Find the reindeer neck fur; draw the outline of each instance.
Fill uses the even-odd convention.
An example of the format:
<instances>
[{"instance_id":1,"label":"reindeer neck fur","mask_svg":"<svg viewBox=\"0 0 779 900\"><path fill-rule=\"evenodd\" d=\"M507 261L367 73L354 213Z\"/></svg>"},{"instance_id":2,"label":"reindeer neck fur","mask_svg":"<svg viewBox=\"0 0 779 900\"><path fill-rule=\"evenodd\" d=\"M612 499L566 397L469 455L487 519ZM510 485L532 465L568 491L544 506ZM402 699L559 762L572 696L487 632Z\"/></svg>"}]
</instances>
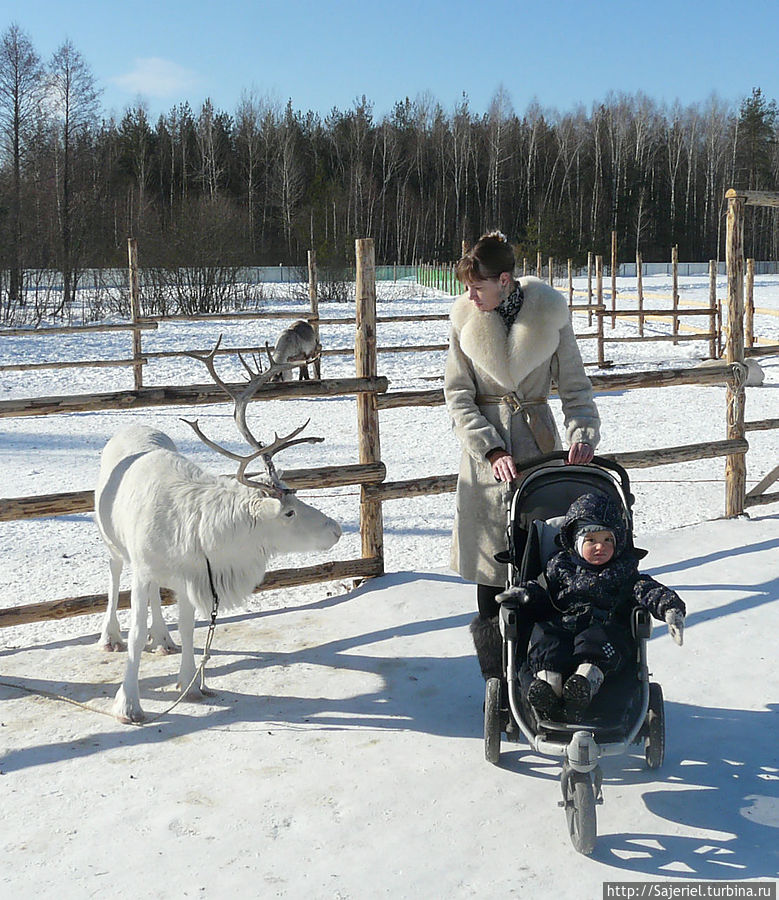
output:
<instances>
[{"instance_id":1,"label":"reindeer neck fur","mask_svg":"<svg viewBox=\"0 0 779 900\"><path fill-rule=\"evenodd\" d=\"M278 515L278 501L268 497L259 490L243 484L230 477L215 476L178 454L176 469L181 468L182 479L174 486L182 517L180 535L185 543L188 557L203 560L203 565L188 573L187 581L191 598L202 615L209 615L212 599L205 560L210 562L214 586L220 601L220 609L230 609L242 605L246 598L263 579L269 557L278 551L273 538L272 522Z\"/></svg>"}]
</instances>

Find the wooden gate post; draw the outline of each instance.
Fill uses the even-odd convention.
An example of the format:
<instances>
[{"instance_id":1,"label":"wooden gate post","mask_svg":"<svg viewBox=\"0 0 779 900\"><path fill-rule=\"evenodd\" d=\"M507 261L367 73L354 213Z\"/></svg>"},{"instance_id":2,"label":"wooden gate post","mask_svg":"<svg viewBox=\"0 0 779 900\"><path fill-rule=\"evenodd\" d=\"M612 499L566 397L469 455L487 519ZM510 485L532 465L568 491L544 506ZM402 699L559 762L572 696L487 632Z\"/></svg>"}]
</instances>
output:
<instances>
[{"instance_id":1,"label":"wooden gate post","mask_svg":"<svg viewBox=\"0 0 779 900\"><path fill-rule=\"evenodd\" d=\"M377 372L376 297L375 251L373 239L359 239L355 241L356 259L356 314L355 359L357 377L375 377ZM358 393L356 397L358 422L359 463L381 462L379 416L374 393ZM381 501L367 499L365 485L361 485L360 527L363 558L377 558L380 562L380 573L384 572L383 553L383 518Z\"/></svg>"},{"instance_id":2,"label":"wooden gate post","mask_svg":"<svg viewBox=\"0 0 779 900\"><path fill-rule=\"evenodd\" d=\"M672 246L672 289L673 322L672 326L673 342L674 346L678 344L679 318L677 314L679 306L678 279L678 245Z\"/></svg>"},{"instance_id":3,"label":"wooden gate post","mask_svg":"<svg viewBox=\"0 0 779 900\"><path fill-rule=\"evenodd\" d=\"M539 279L543 279L543 270L542 253L539 249L537 252L537 259L536 274Z\"/></svg>"},{"instance_id":4,"label":"wooden gate post","mask_svg":"<svg viewBox=\"0 0 779 900\"><path fill-rule=\"evenodd\" d=\"M734 191L728 191L726 195L728 199L726 248L728 319L728 335L726 347L726 362L744 364L744 337L743 328L744 306L744 266L743 243L745 201ZM737 516L743 514L746 489L746 462L744 453L726 456L726 492L725 517ZM728 382L726 398L727 420L727 438L745 439L744 415L745 411L744 378L737 378Z\"/></svg>"},{"instance_id":5,"label":"wooden gate post","mask_svg":"<svg viewBox=\"0 0 779 900\"><path fill-rule=\"evenodd\" d=\"M597 254L596 259L596 279L597 301L598 307L596 311L597 319L597 355L599 368L603 368L605 364L604 331L604 321L605 306L603 303L603 257Z\"/></svg>"},{"instance_id":6,"label":"wooden gate post","mask_svg":"<svg viewBox=\"0 0 779 900\"><path fill-rule=\"evenodd\" d=\"M611 325L612 329L615 328L616 320L616 306L617 288L616 284L617 278L618 261L617 244L617 234L616 230L612 230L611 235L611 311L612 309Z\"/></svg>"},{"instance_id":7,"label":"wooden gate post","mask_svg":"<svg viewBox=\"0 0 779 900\"><path fill-rule=\"evenodd\" d=\"M745 347L752 348L754 344L754 259L749 257L746 261L746 287L745 310Z\"/></svg>"},{"instance_id":8,"label":"wooden gate post","mask_svg":"<svg viewBox=\"0 0 779 900\"><path fill-rule=\"evenodd\" d=\"M572 309L573 305L574 292L573 283L573 262L571 258L568 258L567 262L568 272L568 301L569 309Z\"/></svg>"},{"instance_id":9,"label":"wooden gate post","mask_svg":"<svg viewBox=\"0 0 779 900\"><path fill-rule=\"evenodd\" d=\"M307 255L308 261L309 290L310 308L313 319L309 321L314 331L316 342L321 347L320 331L319 326L318 295L318 287L316 254L315 250L309 250ZM314 377L321 381L321 350L314 363Z\"/></svg>"},{"instance_id":10,"label":"wooden gate post","mask_svg":"<svg viewBox=\"0 0 779 900\"><path fill-rule=\"evenodd\" d=\"M554 278L553 265L554 267L553 257L550 256L548 259L548 277L550 286L554 287Z\"/></svg>"},{"instance_id":11,"label":"wooden gate post","mask_svg":"<svg viewBox=\"0 0 779 900\"><path fill-rule=\"evenodd\" d=\"M129 288L132 325L137 325L141 319L140 308L140 295L137 240L129 237L128 244ZM132 332L132 349L134 389L139 391L143 386L142 370L143 364L141 360L142 354L141 330L135 327Z\"/></svg>"},{"instance_id":12,"label":"wooden gate post","mask_svg":"<svg viewBox=\"0 0 779 900\"><path fill-rule=\"evenodd\" d=\"M709 262L709 305L710 311L709 320L709 330L710 334L709 345L709 357L716 360L719 356L718 347L719 342L718 337L718 309L716 289L717 273L717 261L712 258Z\"/></svg>"},{"instance_id":13,"label":"wooden gate post","mask_svg":"<svg viewBox=\"0 0 779 900\"><path fill-rule=\"evenodd\" d=\"M593 255L592 251L588 251L587 260L587 292L588 314L588 327L592 326L592 314L593 292L592 282L593 270Z\"/></svg>"},{"instance_id":14,"label":"wooden gate post","mask_svg":"<svg viewBox=\"0 0 779 900\"><path fill-rule=\"evenodd\" d=\"M644 333L644 317L643 312L644 306L643 283L642 255L640 251L636 251L636 258L637 282L638 308L639 315L638 324L638 330L639 336L643 337Z\"/></svg>"}]
</instances>

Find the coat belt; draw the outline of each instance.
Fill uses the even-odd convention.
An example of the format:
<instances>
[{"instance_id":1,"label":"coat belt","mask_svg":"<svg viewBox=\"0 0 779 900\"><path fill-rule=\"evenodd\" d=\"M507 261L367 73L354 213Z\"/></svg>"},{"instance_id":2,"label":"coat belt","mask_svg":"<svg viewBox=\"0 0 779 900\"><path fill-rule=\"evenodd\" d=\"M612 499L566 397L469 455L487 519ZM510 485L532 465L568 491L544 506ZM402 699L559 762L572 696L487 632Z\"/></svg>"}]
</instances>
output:
<instances>
[{"instance_id":1,"label":"coat belt","mask_svg":"<svg viewBox=\"0 0 779 900\"><path fill-rule=\"evenodd\" d=\"M547 398L521 399L515 391L502 395L477 395L475 399L476 405L501 405L508 413L508 421L503 422L507 430L506 439L508 443L507 450L511 453L511 417L520 413L542 454L554 451L556 444L556 431L539 411L538 407L544 406L548 409Z\"/></svg>"},{"instance_id":2,"label":"coat belt","mask_svg":"<svg viewBox=\"0 0 779 900\"><path fill-rule=\"evenodd\" d=\"M520 398L516 392L510 392L503 395L495 395L485 394L476 396L475 401L477 405L496 405L501 403L505 403L511 411L512 415L523 411L528 407L546 404L547 398L538 398L525 400Z\"/></svg>"}]
</instances>

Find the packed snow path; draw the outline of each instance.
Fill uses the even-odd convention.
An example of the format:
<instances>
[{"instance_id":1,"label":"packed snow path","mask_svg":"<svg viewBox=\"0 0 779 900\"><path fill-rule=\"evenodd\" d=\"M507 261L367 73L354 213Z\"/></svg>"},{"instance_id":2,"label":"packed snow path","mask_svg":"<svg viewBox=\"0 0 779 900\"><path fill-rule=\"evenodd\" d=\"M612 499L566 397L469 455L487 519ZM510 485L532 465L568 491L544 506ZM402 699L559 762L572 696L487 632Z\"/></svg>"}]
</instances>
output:
<instances>
[{"instance_id":1,"label":"packed snow path","mask_svg":"<svg viewBox=\"0 0 779 900\"><path fill-rule=\"evenodd\" d=\"M577 855L568 838L555 760L531 754L526 744L505 745L499 768L483 760L481 680L467 629L474 605L473 588L446 570L387 575L353 591L298 605L293 591L287 607L223 620L217 630L207 680L217 694L203 705L183 704L159 721L138 729L66 704L0 687L3 807L1 884L3 896L69 898L108 892L114 897L421 897L513 896L600 897L604 880L776 878L779 873L779 676L775 662L779 623L779 516L753 514L752 520L717 521L637 539L651 551L645 569L683 594L689 609L685 646L676 647L659 625L649 646L650 667L666 696L667 752L663 769L651 773L637 754L605 761L604 805L598 808L599 843L590 859ZM124 655L99 652L96 633L2 650L2 677L108 709L124 665ZM176 658L147 654L141 664L141 695L148 714L163 710L175 696Z\"/></svg>"}]
</instances>

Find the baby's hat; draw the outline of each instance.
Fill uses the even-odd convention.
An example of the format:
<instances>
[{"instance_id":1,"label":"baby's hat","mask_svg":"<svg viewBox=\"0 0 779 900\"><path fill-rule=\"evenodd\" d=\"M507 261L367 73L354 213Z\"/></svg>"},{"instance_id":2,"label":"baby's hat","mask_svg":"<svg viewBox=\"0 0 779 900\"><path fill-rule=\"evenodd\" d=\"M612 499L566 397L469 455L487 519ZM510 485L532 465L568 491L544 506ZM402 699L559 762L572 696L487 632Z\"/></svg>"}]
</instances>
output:
<instances>
[{"instance_id":1,"label":"baby's hat","mask_svg":"<svg viewBox=\"0 0 779 900\"><path fill-rule=\"evenodd\" d=\"M582 550L585 538L587 534L600 531L605 531L610 533L616 546L616 537L612 528L604 524L588 522L589 523L581 522L574 532L574 544L577 554L583 558Z\"/></svg>"}]
</instances>

